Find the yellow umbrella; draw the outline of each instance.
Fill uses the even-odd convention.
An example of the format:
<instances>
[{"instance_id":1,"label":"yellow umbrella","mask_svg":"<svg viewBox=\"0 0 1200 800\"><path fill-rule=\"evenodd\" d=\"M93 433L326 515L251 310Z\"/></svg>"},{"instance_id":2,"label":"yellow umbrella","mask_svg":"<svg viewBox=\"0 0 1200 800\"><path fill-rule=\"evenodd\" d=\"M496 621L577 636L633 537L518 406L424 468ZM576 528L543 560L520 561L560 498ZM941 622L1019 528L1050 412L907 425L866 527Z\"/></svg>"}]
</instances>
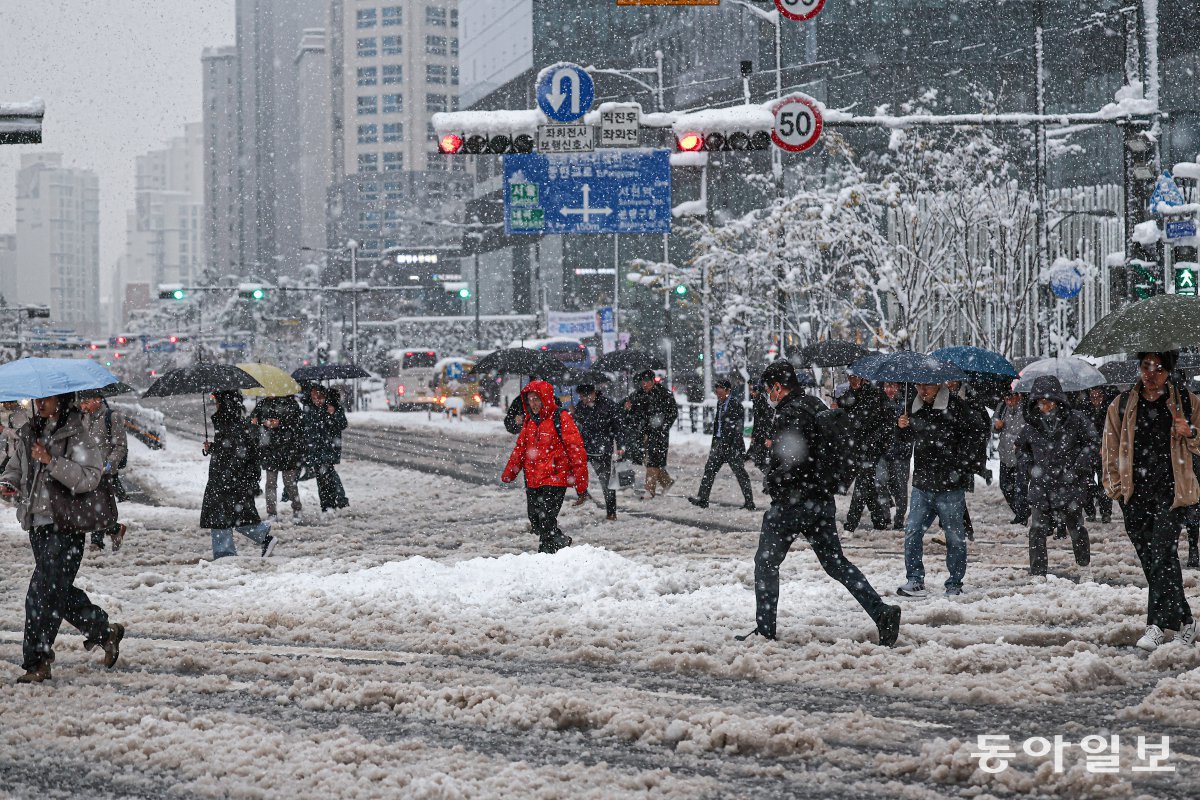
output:
<instances>
[{"instance_id":1,"label":"yellow umbrella","mask_svg":"<svg viewBox=\"0 0 1200 800\"><path fill-rule=\"evenodd\" d=\"M301 389L300 385L288 374L280 368L268 364L258 363L241 363L236 365L240 369L248 374L259 382L262 388L256 388L243 390L243 395L261 397L284 397L299 393Z\"/></svg>"}]
</instances>

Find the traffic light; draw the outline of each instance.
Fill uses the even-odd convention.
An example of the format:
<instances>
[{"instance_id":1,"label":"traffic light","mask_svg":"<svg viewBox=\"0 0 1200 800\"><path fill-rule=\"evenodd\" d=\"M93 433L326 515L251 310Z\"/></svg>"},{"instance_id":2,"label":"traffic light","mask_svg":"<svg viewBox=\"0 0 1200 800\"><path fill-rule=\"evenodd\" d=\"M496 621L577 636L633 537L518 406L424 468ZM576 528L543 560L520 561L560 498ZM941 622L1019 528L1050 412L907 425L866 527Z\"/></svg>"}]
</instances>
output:
<instances>
[{"instance_id":1,"label":"traffic light","mask_svg":"<svg viewBox=\"0 0 1200 800\"><path fill-rule=\"evenodd\" d=\"M727 129L725 130L712 130L706 133L693 130L685 130L677 135L677 149L682 152L717 151L746 151L767 149L772 144L769 130L755 130Z\"/></svg>"},{"instance_id":2,"label":"traffic light","mask_svg":"<svg viewBox=\"0 0 1200 800\"><path fill-rule=\"evenodd\" d=\"M481 133L448 133L439 137L439 152L446 155L532 153L534 146L533 136L524 133L512 136L503 133L495 134L489 136Z\"/></svg>"},{"instance_id":3,"label":"traffic light","mask_svg":"<svg viewBox=\"0 0 1200 800\"><path fill-rule=\"evenodd\" d=\"M436 132L439 152L446 155L502 154L513 153L531 153L534 149L534 139L532 132L541 113L521 119L513 119L514 112L497 112L493 115L488 112L451 112L434 114L431 121Z\"/></svg>"},{"instance_id":4,"label":"traffic light","mask_svg":"<svg viewBox=\"0 0 1200 800\"><path fill-rule=\"evenodd\" d=\"M26 316L31 319L36 318L50 318L50 312L49 307L41 306L39 307L28 307L24 309Z\"/></svg>"},{"instance_id":5,"label":"traffic light","mask_svg":"<svg viewBox=\"0 0 1200 800\"><path fill-rule=\"evenodd\" d=\"M317 365L323 365L329 363L329 350L323 346L317 349L316 353Z\"/></svg>"},{"instance_id":6,"label":"traffic light","mask_svg":"<svg viewBox=\"0 0 1200 800\"><path fill-rule=\"evenodd\" d=\"M467 287L464 287L459 289L457 293L459 297L465 300L470 298L471 294L471 290Z\"/></svg>"},{"instance_id":7,"label":"traffic light","mask_svg":"<svg viewBox=\"0 0 1200 800\"><path fill-rule=\"evenodd\" d=\"M674 291L677 296L682 297L686 296L688 294L689 290L687 286L683 284L678 284L680 285L675 286Z\"/></svg>"},{"instance_id":8,"label":"traffic light","mask_svg":"<svg viewBox=\"0 0 1200 800\"><path fill-rule=\"evenodd\" d=\"M158 298L164 300L172 300L181 301L185 299L187 295L187 291L183 286L174 284L160 284L158 288Z\"/></svg>"},{"instance_id":9,"label":"traffic light","mask_svg":"<svg viewBox=\"0 0 1200 800\"><path fill-rule=\"evenodd\" d=\"M267 298L267 293L264 287L260 285L243 284L239 287L238 294L241 299L253 302L261 302Z\"/></svg>"}]
</instances>

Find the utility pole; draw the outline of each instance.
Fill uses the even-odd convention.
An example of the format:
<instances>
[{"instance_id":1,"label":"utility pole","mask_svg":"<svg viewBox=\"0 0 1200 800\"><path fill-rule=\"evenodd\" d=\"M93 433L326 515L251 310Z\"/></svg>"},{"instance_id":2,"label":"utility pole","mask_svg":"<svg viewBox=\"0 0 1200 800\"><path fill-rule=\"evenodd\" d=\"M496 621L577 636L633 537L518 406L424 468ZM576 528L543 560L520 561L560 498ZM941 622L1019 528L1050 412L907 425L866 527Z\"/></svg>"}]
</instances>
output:
<instances>
[{"instance_id":1,"label":"utility pole","mask_svg":"<svg viewBox=\"0 0 1200 800\"><path fill-rule=\"evenodd\" d=\"M1035 66L1036 110L1039 120L1035 125L1036 151L1035 186L1036 210L1035 218L1037 250L1036 266L1039 276L1045 276L1049 267L1049 233L1047 227L1047 143L1045 123L1041 119L1046 114L1043 35L1044 31L1044 0L1038 0L1035 34ZM1038 307L1045 339L1047 356L1056 355L1050 352L1050 342L1052 326L1050 317L1056 305L1049 286L1042 288L1040 280L1036 284L1038 288Z\"/></svg>"},{"instance_id":2,"label":"utility pole","mask_svg":"<svg viewBox=\"0 0 1200 800\"><path fill-rule=\"evenodd\" d=\"M358 305L358 297L359 289L357 279L357 252L360 244L355 240L351 239L347 244L351 254L351 275L352 291L351 295L352 309L352 359L355 365L359 365ZM356 377L353 382L353 409L356 411L360 410L360 380Z\"/></svg>"}]
</instances>

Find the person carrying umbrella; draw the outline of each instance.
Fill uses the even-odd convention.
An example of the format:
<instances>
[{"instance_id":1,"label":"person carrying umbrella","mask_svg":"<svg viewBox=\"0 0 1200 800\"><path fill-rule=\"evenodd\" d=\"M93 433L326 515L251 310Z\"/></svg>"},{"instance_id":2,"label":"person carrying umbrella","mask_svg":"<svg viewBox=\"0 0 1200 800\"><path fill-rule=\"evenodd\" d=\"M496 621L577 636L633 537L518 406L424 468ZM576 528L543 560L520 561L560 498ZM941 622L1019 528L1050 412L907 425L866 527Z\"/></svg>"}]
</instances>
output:
<instances>
[{"instance_id":1,"label":"person carrying umbrella","mask_svg":"<svg viewBox=\"0 0 1200 800\"><path fill-rule=\"evenodd\" d=\"M72 392L35 399L33 419L26 419L17 431L15 442L0 480L0 497L15 502L18 521L28 533L35 564L26 595L22 661L24 672L17 683L38 683L51 679L54 645L61 624L65 619L85 636L84 648L90 651L99 645L104 654L103 664L110 669L117 662L125 626L110 622L108 615L74 584L84 554L85 526L95 522L103 499L96 496L103 472L103 456L93 436L87 431Z\"/></svg>"},{"instance_id":2,"label":"person carrying umbrella","mask_svg":"<svg viewBox=\"0 0 1200 800\"><path fill-rule=\"evenodd\" d=\"M1007 504L1014 514L1011 524L1028 525L1031 513L1027 497L1028 485L1028 475L1022 471L1017 452L1017 443L1026 424L1024 400L1021 394L1010 392L994 412L992 425L998 436L998 452L1000 463L1000 488Z\"/></svg>"},{"instance_id":3,"label":"person carrying umbrella","mask_svg":"<svg viewBox=\"0 0 1200 800\"><path fill-rule=\"evenodd\" d=\"M1075 559L1085 579L1089 577L1090 545L1088 533L1084 526L1083 508L1088 492L1087 481L1094 453L1099 450L1099 438L1087 417L1081 412L1072 410L1057 378L1050 376L1041 376L1035 379L1025 411L1026 422L1015 445L1020 471L1028 476L1028 500L1032 516L1029 532L1029 559L1031 576L1045 578L1047 571L1047 536L1060 525L1065 526L1070 535Z\"/></svg>"},{"instance_id":4,"label":"person carrying umbrella","mask_svg":"<svg viewBox=\"0 0 1200 800\"><path fill-rule=\"evenodd\" d=\"M303 436L305 451L305 463L316 478L319 500L322 512L344 508L350 505L336 467L341 457L341 434L349 424L340 403L338 391L317 385L307 387L304 400L303 419Z\"/></svg>"},{"instance_id":5,"label":"person carrying umbrella","mask_svg":"<svg viewBox=\"0 0 1200 800\"><path fill-rule=\"evenodd\" d=\"M756 510L750 479L744 465L745 457L745 446L743 435L745 413L741 403L732 398L733 383L728 379L720 379L715 385L717 404L710 450L697 496L688 496L689 502L701 508L708 508L710 495L716 476L723 465L728 464L736 479L744 499L743 510Z\"/></svg>"},{"instance_id":6,"label":"person carrying umbrella","mask_svg":"<svg viewBox=\"0 0 1200 800\"><path fill-rule=\"evenodd\" d=\"M835 498L842 455L837 449L838 437L827 417L828 410L821 401L804 393L791 363L781 360L770 365L761 377L776 412L769 443L770 461L763 486L772 501L764 515L755 560L756 628L748 634L734 637L741 642L755 635L775 640L779 591L779 569L793 543L803 535L827 574L846 588L877 625L880 645L893 646L898 638L901 610L898 606L885 604L858 568L846 558L837 535Z\"/></svg>"},{"instance_id":7,"label":"person carrying umbrella","mask_svg":"<svg viewBox=\"0 0 1200 800\"><path fill-rule=\"evenodd\" d=\"M653 370L647 369L638 374L639 387L625 401L624 408L635 415L643 444L642 457L646 470L645 488L651 498L655 497L656 487L661 487L663 494L676 482L666 470L668 460L670 431L678 416L678 406L669 389L658 382Z\"/></svg>"},{"instance_id":8,"label":"person carrying umbrella","mask_svg":"<svg viewBox=\"0 0 1200 800\"><path fill-rule=\"evenodd\" d=\"M853 480L854 486L844 526L847 533L856 530L865 506L869 511L875 530L886 530L891 520L877 490L876 472L878 464L891 447L895 439L895 415L888 407L884 393L859 375L849 374L847 389L838 397L838 408L845 411L845 440L850 450L843 455L851 462L850 476Z\"/></svg>"},{"instance_id":9,"label":"person carrying umbrella","mask_svg":"<svg viewBox=\"0 0 1200 800\"><path fill-rule=\"evenodd\" d=\"M903 530L907 513L909 494L909 473L912 460L913 446L911 442L906 442L893 435L891 444L880 463L885 495L895 507L895 512L892 526L894 530ZM890 415L890 425L894 426L896 421L905 411L905 387L899 383L890 381L883 384L883 392L887 399Z\"/></svg>"},{"instance_id":10,"label":"person carrying umbrella","mask_svg":"<svg viewBox=\"0 0 1200 800\"><path fill-rule=\"evenodd\" d=\"M560 530L557 518L569 487L574 487L579 499L586 499L588 492L588 455L579 430L571 414L558 408L553 388L547 381L533 381L522 389L525 421L501 477L502 482L511 484L522 471L525 476L527 511L532 530L539 538L539 553L553 554L572 543L572 539Z\"/></svg>"},{"instance_id":11,"label":"person carrying umbrella","mask_svg":"<svg viewBox=\"0 0 1200 800\"><path fill-rule=\"evenodd\" d=\"M753 382L748 389L752 403L753 425L751 435L751 443L746 455L746 460L751 461L760 471L765 472L769 457L765 444L769 434L774 412L770 404L764 389L759 382Z\"/></svg>"},{"instance_id":12,"label":"person carrying umbrella","mask_svg":"<svg viewBox=\"0 0 1200 800\"><path fill-rule=\"evenodd\" d=\"M1105 492L1121 504L1126 532L1139 559L1148 584L1147 629L1135 646L1152 652L1165 641L1165 630L1178 631L1177 640L1189 646L1195 643L1197 627L1185 595L1177 547L1183 509L1200 501L1200 487L1192 463L1192 456L1200 452L1200 397L1169 382L1178 356L1177 351L1138 353L1139 379L1128 393L1123 393L1110 404L1106 418L1102 449Z\"/></svg>"},{"instance_id":13,"label":"person carrying umbrella","mask_svg":"<svg viewBox=\"0 0 1200 800\"><path fill-rule=\"evenodd\" d=\"M1103 471L1099 447L1094 452L1089 479L1089 493L1084 508L1087 521L1094 522L1098 514L1100 521L1107 525L1111 520L1114 501L1105 494L1103 483ZM1087 415L1098 437L1102 437L1109 405L1117 392L1115 388L1101 386L1089 388L1086 410Z\"/></svg>"},{"instance_id":14,"label":"person carrying umbrella","mask_svg":"<svg viewBox=\"0 0 1200 800\"><path fill-rule=\"evenodd\" d=\"M238 390L223 390L213 393L217 408L211 417L213 425L213 441L204 441L202 453L210 458L208 478L203 497L200 521L200 527L210 528L214 560L227 556L237 555L233 534L234 529L260 546L260 557L267 558L273 554L278 541L271 534L271 524L261 520L255 504L255 497L259 489L260 472L257 431L252 430L245 417L242 395Z\"/></svg>"},{"instance_id":15,"label":"person carrying umbrella","mask_svg":"<svg viewBox=\"0 0 1200 800\"><path fill-rule=\"evenodd\" d=\"M260 399L251 415L250 423L260 428L260 465L265 473L266 510L269 518L273 520L277 517L278 485L281 476L286 498L290 500L294 522L301 523L303 508L298 489L298 477L304 461L303 422L303 411L293 395L281 396L268 396Z\"/></svg>"},{"instance_id":16,"label":"person carrying umbrella","mask_svg":"<svg viewBox=\"0 0 1200 800\"><path fill-rule=\"evenodd\" d=\"M103 463L101 488L112 492L116 499L123 500L124 490L121 486L119 472L125 468L128 454L128 445L124 414L107 406L101 390L87 390L78 393L78 402L84 425L100 447ZM104 530L98 530L91 533L89 551L98 552L104 548L104 535L109 535L114 553L119 551L127 528L124 523L117 523Z\"/></svg>"},{"instance_id":17,"label":"person carrying umbrella","mask_svg":"<svg viewBox=\"0 0 1200 800\"><path fill-rule=\"evenodd\" d=\"M964 524L966 482L973 479L975 460L974 446L981 432L987 432L988 422L973 412L964 401L943 384L918 382L910 406L897 422L899 440L914 443L914 462L911 497L904 542L906 581L896 592L903 597L927 597L923 559L923 537L935 517L939 518L945 532L947 552L946 561L949 575L945 583L945 596L961 595L967 563L966 534Z\"/></svg>"},{"instance_id":18,"label":"person carrying umbrella","mask_svg":"<svg viewBox=\"0 0 1200 800\"><path fill-rule=\"evenodd\" d=\"M607 521L616 521L616 491L609 486L614 450L619 452L621 435L621 417L620 410L616 403L604 395L592 384L579 384L576 389L579 400L574 412L575 419L584 443L587 459L595 471L603 491ZM584 494L575 502L580 505L587 500Z\"/></svg>"}]
</instances>

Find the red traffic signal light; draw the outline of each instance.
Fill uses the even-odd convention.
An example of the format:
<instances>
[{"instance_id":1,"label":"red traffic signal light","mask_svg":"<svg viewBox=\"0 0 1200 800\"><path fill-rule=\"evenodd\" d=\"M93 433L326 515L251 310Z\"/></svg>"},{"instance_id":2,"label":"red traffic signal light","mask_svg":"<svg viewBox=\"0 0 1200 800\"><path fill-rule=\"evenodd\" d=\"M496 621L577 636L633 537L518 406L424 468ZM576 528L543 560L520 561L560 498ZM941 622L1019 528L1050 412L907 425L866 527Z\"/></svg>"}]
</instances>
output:
<instances>
[{"instance_id":1,"label":"red traffic signal light","mask_svg":"<svg viewBox=\"0 0 1200 800\"><path fill-rule=\"evenodd\" d=\"M462 137L454 133L450 133L441 137L439 141L439 151L444 154L457 154L461 149L463 145L463 141Z\"/></svg>"},{"instance_id":2,"label":"red traffic signal light","mask_svg":"<svg viewBox=\"0 0 1200 800\"><path fill-rule=\"evenodd\" d=\"M532 135L525 133L518 133L514 135L503 133L484 134L464 132L450 132L439 135L438 150L440 154L453 155L501 154L514 153L533 153L535 143Z\"/></svg>"},{"instance_id":3,"label":"red traffic signal light","mask_svg":"<svg viewBox=\"0 0 1200 800\"><path fill-rule=\"evenodd\" d=\"M687 152L698 152L704 148L705 141L703 135L693 132L689 132L678 138L678 147L680 151Z\"/></svg>"},{"instance_id":4,"label":"red traffic signal light","mask_svg":"<svg viewBox=\"0 0 1200 800\"><path fill-rule=\"evenodd\" d=\"M128 344L128 338L124 336L117 336L117 345L124 345Z\"/></svg>"},{"instance_id":5,"label":"red traffic signal light","mask_svg":"<svg viewBox=\"0 0 1200 800\"><path fill-rule=\"evenodd\" d=\"M175 335L173 335L168 338L169 343L173 344L177 344L179 341L179 337Z\"/></svg>"}]
</instances>

